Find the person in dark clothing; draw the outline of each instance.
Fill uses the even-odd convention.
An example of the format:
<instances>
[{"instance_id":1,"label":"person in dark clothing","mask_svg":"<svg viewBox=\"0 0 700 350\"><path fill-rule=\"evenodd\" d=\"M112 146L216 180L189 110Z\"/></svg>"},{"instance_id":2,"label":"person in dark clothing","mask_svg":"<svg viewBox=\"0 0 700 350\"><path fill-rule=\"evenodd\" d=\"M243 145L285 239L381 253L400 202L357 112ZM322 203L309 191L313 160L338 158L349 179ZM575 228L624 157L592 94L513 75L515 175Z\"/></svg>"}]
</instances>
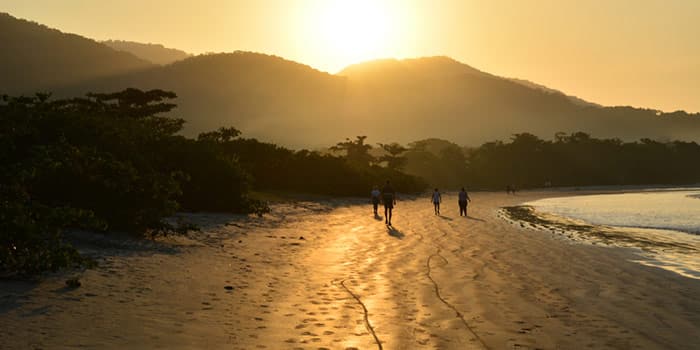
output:
<instances>
[{"instance_id":1,"label":"person in dark clothing","mask_svg":"<svg viewBox=\"0 0 700 350\"><path fill-rule=\"evenodd\" d=\"M385 210L385 223L391 227L391 221L393 208L396 203L396 194L394 190L391 186L390 181L387 180L385 187L382 190L382 200Z\"/></svg>"},{"instance_id":2,"label":"person in dark clothing","mask_svg":"<svg viewBox=\"0 0 700 350\"><path fill-rule=\"evenodd\" d=\"M432 195L431 202L433 202L435 215L439 215L440 213L441 194L440 193L436 187Z\"/></svg>"},{"instance_id":3,"label":"person in dark clothing","mask_svg":"<svg viewBox=\"0 0 700 350\"><path fill-rule=\"evenodd\" d=\"M380 197L381 193L378 188L378 186L374 186L372 191L371 192L371 198L373 206L373 211L375 216L377 216L378 212L378 206L380 202Z\"/></svg>"},{"instance_id":4,"label":"person in dark clothing","mask_svg":"<svg viewBox=\"0 0 700 350\"><path fill-rule=\"evenodd\" d=\"M467 208L468 204L471 200L468 194L465 189L466 188L462 188L459 194L458 202L460 210L460 215L461 217L463 212L465 217L467 216Z\"/></svg>"}]
</instances>

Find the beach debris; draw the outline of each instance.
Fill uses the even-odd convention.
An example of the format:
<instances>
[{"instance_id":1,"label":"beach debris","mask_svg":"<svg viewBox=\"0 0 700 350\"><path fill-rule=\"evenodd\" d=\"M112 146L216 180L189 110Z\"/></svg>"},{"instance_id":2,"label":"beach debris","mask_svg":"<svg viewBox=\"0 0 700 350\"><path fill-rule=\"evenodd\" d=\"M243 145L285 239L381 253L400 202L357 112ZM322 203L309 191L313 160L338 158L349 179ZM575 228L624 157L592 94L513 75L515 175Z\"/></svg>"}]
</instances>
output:
<instances>
[{"instance_id":1,"label":"beach debris","mask_svg":"<svg viewBox=\"0 0 700 350\"><path fill-rule=\"evenodd\" d=\"M225 288L223 289L230 291L234 289L234 287L229 285L227 285L223 287Z\"/></svg>"},{"instance_id":2,"label":"beach debris","mask_svg":"<svg viewBox=\"0 0 700 350\"><path fill-rule=\"evenodd\" d=\"M78 278L73 278L65 281L65 283L68 287L73 288L77 288L81 286L81 283Z\"/></svg>"},{"instance_id":3,"label":"beach debris","mask_svg":"<svg viewBox=\"0 0 700 350\"><path fill-rule=\"evenodd\" d=\"M302 235L301 237L300 235L299 240L305 240L305 239Z\"/></svg>"}]
</instances>

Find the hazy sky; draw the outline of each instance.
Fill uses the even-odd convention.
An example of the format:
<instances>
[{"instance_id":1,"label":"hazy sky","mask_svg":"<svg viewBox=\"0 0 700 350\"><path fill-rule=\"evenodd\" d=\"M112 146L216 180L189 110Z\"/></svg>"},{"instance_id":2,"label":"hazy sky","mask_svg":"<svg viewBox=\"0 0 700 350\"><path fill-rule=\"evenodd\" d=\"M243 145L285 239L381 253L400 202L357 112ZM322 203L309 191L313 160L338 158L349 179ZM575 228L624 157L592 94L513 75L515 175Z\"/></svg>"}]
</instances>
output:
<instances>
[{"instance_id":1,"label":"hazy sky","mask_svg":"<svg viewBox=\"0 0 700 350\"><path fill-rule=\"evenodd\" d=\"M85 0L0 0L0 11L94 39L117 39L158 43L195 53L243 50L274 54L334 73L351 63L374 58L446 55L485 71L498 75L526 79L605 105L629 105L662 109L667 111L679 109L700 112L700 0L347 0L131 0L109 1Z\"/></svg>"}]
</instances>

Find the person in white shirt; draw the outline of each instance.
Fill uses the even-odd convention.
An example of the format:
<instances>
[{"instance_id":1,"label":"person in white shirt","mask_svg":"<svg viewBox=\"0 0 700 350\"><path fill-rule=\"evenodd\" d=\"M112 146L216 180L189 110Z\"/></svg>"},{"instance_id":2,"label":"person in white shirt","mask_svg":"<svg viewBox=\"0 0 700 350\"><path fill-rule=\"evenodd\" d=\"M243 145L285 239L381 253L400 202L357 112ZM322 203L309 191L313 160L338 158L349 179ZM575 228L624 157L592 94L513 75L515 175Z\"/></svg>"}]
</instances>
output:
<instances>
[{"instance_id":1,"label":"person in white shirt","mask_svg":"<svg viewBox=\"0 0 700 350\"><path fill-rule=\"evenodd\" d=\"M440 193L436 187L432 195L432 202L434 205L435 215L439 215L440 213L441 194Z\"/></svg>"},{"instance_id":2,"label":"person in white shirt","mask_svg":"<svg viewBox=\"0 0 700 350\"><path fill-rule=\"evenodd\" d=\"M375 216L379 215L378 214L378 206L380 202L380 197L381 193L376 184L371 192L371 199L373 206L373 211Z\"/></svg>"}]
</instances>

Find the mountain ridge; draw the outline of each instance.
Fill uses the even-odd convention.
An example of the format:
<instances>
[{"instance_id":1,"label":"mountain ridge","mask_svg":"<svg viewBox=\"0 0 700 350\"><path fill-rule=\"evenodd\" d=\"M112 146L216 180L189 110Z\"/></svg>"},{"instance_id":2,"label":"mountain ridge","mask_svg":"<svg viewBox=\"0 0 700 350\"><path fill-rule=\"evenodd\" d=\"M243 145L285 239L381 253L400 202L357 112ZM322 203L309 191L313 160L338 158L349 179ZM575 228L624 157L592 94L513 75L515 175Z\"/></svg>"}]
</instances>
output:
<instances>
[{"instance_id":1,"label":"mountain ridge","mask_svg":"<svg viewBox=\"0 0 700 350\"><path fill-rule=\"evenodd\" d=\"M193 56L164 65L154 65L86 38L55 32L54 50L47 50L45 45L32 52L17 50L23 55L30 55L27 60L11 60L13 55L0 56L12 71L21 72L35 68L30 62L37 52L54 52L59 49L72 54L69 61L82 64L76 70L82 77L48 86L58 96L69 97L92 92L111 92L128 88L171 90L177 93L179 109L173 114L187 119L185 134L191 135L225 126L236 126L247 135L294 147L312 147L325 146L356 135L365 135L377 140L408 142L433 137L446 139L462 145L476 145L489 141L507 138L516 133L527 132L549 139L557 132L586 132L595 136L631 140L640 138L700 140L700 115L683 112L664 113L657 110L619 106L605 107L576 101L563 93L537 84L491 74L444 56L438 56L399 60L393 59L377 60L351 65L336 75L323 72L308 65L271 55L241 51ZM46 91L47 86L41 77L52 72L73 73L69 65L54 67L48 63L35 75L24 76L24 92ZM119 58L138 65L116 65L117 71L106 74L98 69L92 76L79 70L95 62L99 67L102 61L91 59L95 51L107 53L110 59ZM27 32L46 33L47 27L18 21ZM86 52L65 50L76 39L89 48ZM0 80L0 93L14 86Z\"/></svg>"},{"instance_id":2,"label":"mountain ridge","mask_svg":"<svg viewBox=\"0 0 700 350\"><path fill-rule=\"evenodd\" d=\"M0 93L17 94L24 94L53 89L81 81L139 70L151 67L151 63L140 59L129 53L116 51L91 39L75 34L65 33L38 23L14 17L6 13L0 13L0 74L4 79L0 85Z\"/></svg>"},{"instance_id":3,"label":"mountain ridge","mask_svg":"<svg viewBox=\"0 0 700 350\"><path fill-rule=\"evenodd\" d=\"M488 141L507 138L516 133L527 132L549 139L557 132L584 131L595 136L630 140L643 138L697 140L700 133L700 114L665 113L655 110L622 106L600 107L575 103L566 95L524 85L518 82L486 73L453 75L418 73L419 78L412 79L400 74L373 74L367 79L352 79L347 76L326 73L307 65L272 55L239 51L233 53L199 55L167 65L113 77L96 79L88 84L78 84L62 92L74 95L90 91L107 92L132 87L147 89L159 88L174 91L179 95L179 110L175 113L189 121L184 132L190 135L224 126L236 126L250 136L294 147L320 147L356 135L367 135L374 139L389 139L404 143L429 137L439 137L464 145L477 145Z\"/></svg>"},{"instance_id":4,"label":"mountain ridge","mask_svg":"<svg viewBox=\"0 0 700 350\"><path fill-rule=\"evenodd\" d=\"M193 55L184 51L173 48L166 48L163 44L147 43L141 43L132 41L120 40L108 40L99 42L116 50L130 53L137 57L155 64L166 65L189 57Z\"/></svg>"}]
</instances>

